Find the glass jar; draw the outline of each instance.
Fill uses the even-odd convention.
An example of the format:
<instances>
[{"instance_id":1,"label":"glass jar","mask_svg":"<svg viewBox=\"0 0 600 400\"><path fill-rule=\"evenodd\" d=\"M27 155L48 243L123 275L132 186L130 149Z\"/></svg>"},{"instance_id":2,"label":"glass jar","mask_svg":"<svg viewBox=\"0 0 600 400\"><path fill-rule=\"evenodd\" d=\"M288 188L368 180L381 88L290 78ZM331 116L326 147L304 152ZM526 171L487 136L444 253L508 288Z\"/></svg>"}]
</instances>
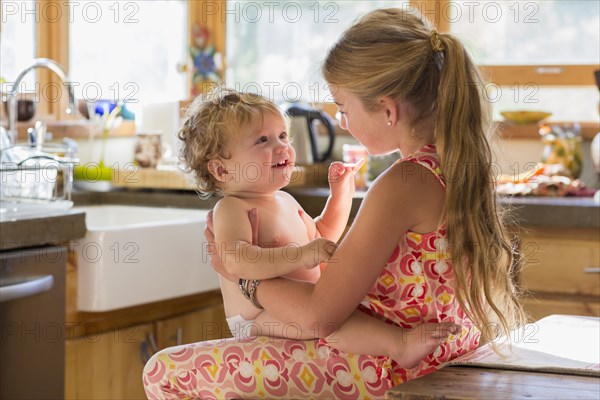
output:
<instances>
[{"instance_id":1,"label":"glass jar","mask_svg":"<svg viewBox=\"0 0 600 400\"><path fill-rule=\"evenodd\" d=\"M343 144L343 163L354 163L358 162L363 157L365 161L358 171L355 176L355 184L357 190L366 190L367 188L368 157L368 153L366 148L361 145Z\"/></svg>"},{"instance_id":2,"label":"glass jar","mask_svg":"<svg viewBox=\"0 0 600 400\"><path fill-rule=\"evenodd\" d=\"M569 173L574 180L580 176L582 169L582 139L580 135L580 125L577 123L566 123L564 124L541 124L539 132L545 145L541 161L546 164L561 164Z\"/></svg>"}]
</instances>

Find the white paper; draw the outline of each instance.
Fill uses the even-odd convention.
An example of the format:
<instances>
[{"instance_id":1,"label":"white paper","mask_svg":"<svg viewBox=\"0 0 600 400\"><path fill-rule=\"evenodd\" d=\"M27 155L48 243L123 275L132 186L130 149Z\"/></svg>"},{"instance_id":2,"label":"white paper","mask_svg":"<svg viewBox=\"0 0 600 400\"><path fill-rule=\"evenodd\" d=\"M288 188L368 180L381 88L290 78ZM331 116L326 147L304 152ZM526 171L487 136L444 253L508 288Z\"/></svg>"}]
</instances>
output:
<instances>
[{"instance_id":1,"label":"white paper","mask_svg":"<svg viewBox=\"0 0 600 400\"><path fill-rule=\"evenodd\" d=\"M491 344L487 344L472 352L451 361L448 365L468 365L495 368L560 372L596 376L600 376L600 318L562 315L552 315L541 320L527 325L520 331L513 331L510 340L512 347L512 351L505 337L496 341L503 355L496 354L492 348Z\"/></svg>"}]
</instances>

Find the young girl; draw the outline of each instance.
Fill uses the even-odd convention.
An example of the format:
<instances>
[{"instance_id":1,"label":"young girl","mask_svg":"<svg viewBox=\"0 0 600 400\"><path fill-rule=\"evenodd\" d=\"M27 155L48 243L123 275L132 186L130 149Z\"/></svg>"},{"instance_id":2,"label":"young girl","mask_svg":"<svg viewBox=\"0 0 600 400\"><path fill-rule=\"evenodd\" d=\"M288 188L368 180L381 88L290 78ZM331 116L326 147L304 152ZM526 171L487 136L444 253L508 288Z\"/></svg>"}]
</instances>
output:
<instances>
[{"instance_id":1,"label":"young girl","mask_svg":"<svg viewBox=\"0 0 600 400\"><path fill-rule=\"evenodd\" d=\"M314 220L301 218L302 208L291 195L280 190L289 183L295 162L295 152L288 138L286 118L275 104L258 95L218 89L206 100L198 98L190 106L180 137L183 141L182 156L196 177L199 187L205 194L219 193L224 196L216 205L214 211L215 242L222 257L222 264L227 274L249 279L265 279L284 276L295 281L314 283L320 278L319 263L329 260L348 221L354 192L354 177L361 163L345 165L340 162L331 164L328 175L331 191L331 195L321 216ZM439 331L434 324L426 325L423 339L415 334L408 337L403 330L357 313L353 320L352 329L341 328L335 335L335 347L343 349L346 343L352 343L362 339L365 331L375 331L387 348L384 353L378 354L383 346L374 346L363 340L363 345L355 351L389 356L406 366L413 365L435 349L454 327L449 324L442 324ZM274 318L240 293L239 283L221 279L221 287L227 319L231 332L238 338L261 335L297 339L313 339L314 333L302 329L296 324L284 323ZM258 243L254 243L252 229L247 217L252 208L260 213L261 223L257 233ZM285 294L280 301L286 303Z\"/></svg>"},{"instance_id":2,"label":"young girl","mask_svg":"<svg viewBox=\"0 0 600 400\"><path fill-rule=\"evenodd\" d=\"M463 328L454 341L445 343L410 370L387 358L358 356L334 349L321 341L256 340L235 342L209 342L168 349L154 356L145 367L144 381L147 394L154 398L195 396L205 398L381 398L394 385L432 372L452 359L478 347L481 338L486 341L525 322L512 278L515 271L515 255L496 207L489 143L489 105L482 94L484 87L477 70L461 43L453 35L437 33L423 17L396 8L372 11L349 28L329 52L322 68L341 114L341 124L373 154L385 154L398 149L403 157L372 184L350 229L335 254L336 263L330 263L315 285L278 278L251 282L251 298L282 322L294 321L302 327L317 326L317 336L326 337L334 327L345 322L357 309L408 329L424 322L452 321ZM295 306L291 308L279 300L284 296Z\"/></svg>"}]
</instances>

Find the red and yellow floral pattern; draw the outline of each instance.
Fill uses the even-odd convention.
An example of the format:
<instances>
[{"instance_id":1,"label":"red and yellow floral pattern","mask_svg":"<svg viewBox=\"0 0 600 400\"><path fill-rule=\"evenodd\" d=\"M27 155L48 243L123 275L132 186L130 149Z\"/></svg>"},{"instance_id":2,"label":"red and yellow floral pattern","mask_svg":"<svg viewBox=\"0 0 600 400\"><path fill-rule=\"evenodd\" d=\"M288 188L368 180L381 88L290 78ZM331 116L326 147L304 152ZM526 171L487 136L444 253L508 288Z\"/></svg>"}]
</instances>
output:
<instances>
[{"instance_id":1,"label":"red and yellow floral pattern","mask_svg":"<svg viewBox=\"0 0 600 400\"><path fill-rule=\"evenodd\" d=\"M349 354L335 349L322 340L298 341L264 337L257 337L238 340L233 338L180 346L166 349L158 353L146 364L143 379L147 395L152 399L190 398L217 399L247 398L258 399L289 399L308 398L331 399L383 399L387 390L400 383L433 372L452 359L478 347L480 333L456 302L453 289L454 275L448 252L444 225L435 231L425 234L409 232L394 250L376 282L359 307L362 311L393 324L407 328L426 322L453 322L462 326L462 331L424 359L417 367L409 370L401 368L388 358ZM435 146L424 146L418 153L397 162L410 162L426 167L445 188ZM415 172L423 173L425 177L431 177L421 168L415 168Z\"/></svg>"}]
</instances>

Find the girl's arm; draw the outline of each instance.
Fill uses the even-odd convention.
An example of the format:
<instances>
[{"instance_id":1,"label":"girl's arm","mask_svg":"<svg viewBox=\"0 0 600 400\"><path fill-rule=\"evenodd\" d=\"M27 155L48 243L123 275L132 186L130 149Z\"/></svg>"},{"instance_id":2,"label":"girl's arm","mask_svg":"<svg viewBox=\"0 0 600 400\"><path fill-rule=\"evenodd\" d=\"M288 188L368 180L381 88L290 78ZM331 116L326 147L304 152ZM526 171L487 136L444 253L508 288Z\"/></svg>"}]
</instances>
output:
<instances>
[{"instance_id":1,"label":"girl's arm","mask_svg":"<svg viewBox=\"0 0 600 400\"><path fill-rule=\"evenodd\" d=\"M270 314L285 322L296 322L307 330L313 330L318 337L325 337L335 331L352 313L376 280L396 246L410 228L428 219L430 211L439 199L439 191L432 197L432 190L443 190L434 179L423 179L431 174L422 167L415 168L414 164L398 163L389 169L373 184L361 205L355 221L318 281L315 285L277 279L264 281L258 286L257 293L258 300ZM280 298L286 298L286 302L281 302Z\"/></svg>"},{"instance_id":2,"label":"girl's arm","mask_svg":"<svg viewBox=\"0 0 600 400\"><path fill-rule=\"evenodd\" d=\"M330 165L328 173L328 178L331 194L328 198L322 214L314 220L320 236L336 242L338 241L345 229L351 211L353 196L355 192L355 186L354 177L366 160L362 159L354 164L344 164L340 162L335 162Z\"/></svg>"},{"instance_id":3,"label":"girl's arm","mask_svg":"<svg viewBox=\"0 0 600 400\"><path fill-rule=\"evenodd\" d=\"M294 251L289 246L281 247L262 248L252 244L253 235L251 226L248 222L248 212L244 204L233 198L223 198L214 209L214 223L215 243L224 268L228 274L247 279L267 279L281 276L301 268L312 268L329 259L337 246L328 240L319 237Z\"/></svg>"}]
</instances>

